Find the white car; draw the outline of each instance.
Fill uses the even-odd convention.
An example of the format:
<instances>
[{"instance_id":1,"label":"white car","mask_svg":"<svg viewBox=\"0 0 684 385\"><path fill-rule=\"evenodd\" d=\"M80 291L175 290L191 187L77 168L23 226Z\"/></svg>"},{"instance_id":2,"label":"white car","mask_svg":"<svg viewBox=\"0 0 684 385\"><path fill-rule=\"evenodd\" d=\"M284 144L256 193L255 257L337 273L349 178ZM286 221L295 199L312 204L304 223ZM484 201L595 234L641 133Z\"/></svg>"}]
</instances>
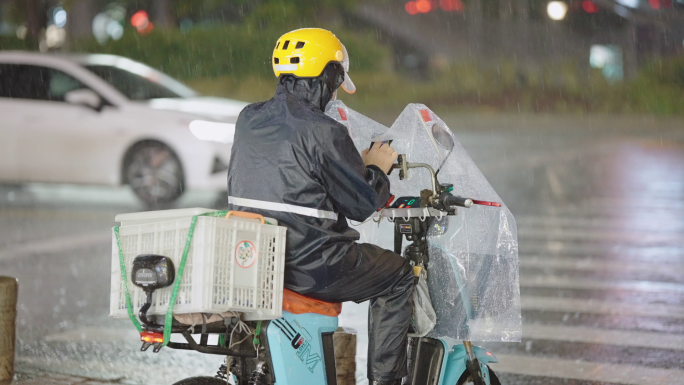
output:
<instances>
[{"instance_id":1,"label":"white car","mask_svg":"<svg viewBox=\"0 0 684 385\"><path fill-rule=\"evenodd\" d=\"M147 204L168 203L179 197L185 189L225 189L235 122L240 112L248 103L223 98L203 97L174 79L145 65L123 57L99 54L71 56L61 56L23 52L0 52L0 182L47 182L115 185L130 184L136 194Z\"/></svg>"}]
</instances>

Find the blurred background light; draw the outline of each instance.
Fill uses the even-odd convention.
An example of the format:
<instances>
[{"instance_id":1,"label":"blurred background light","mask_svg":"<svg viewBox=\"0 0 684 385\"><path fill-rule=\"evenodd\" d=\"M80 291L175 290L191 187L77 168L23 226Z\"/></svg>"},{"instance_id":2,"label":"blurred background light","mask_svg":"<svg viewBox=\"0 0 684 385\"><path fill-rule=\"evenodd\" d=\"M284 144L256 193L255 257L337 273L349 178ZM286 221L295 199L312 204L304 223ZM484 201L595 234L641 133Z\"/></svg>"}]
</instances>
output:
<instances>
[{"instance_id":1,"label":"blurred background light","mask_svg":"<svg viewBox=\"0 0 684 385\"><path fill-rule=\"evenodd\" d=\"M592 45L590 51L590 66L593 68L600 69L605 78L610 81L618 81L623 79L623 67L622 52L619 46L611 45Z\"/></svg>"},{"instance_id":2,"label":"blurred background light","mask_svg":"<svg viewBox=\"0 0 684 385\"><path fill-rule=\"evenodd\" d=\"M45 43L48 48L57 48L61 47L64 43L66 36L66 31L62 28L57 27L55 24L51 24L46 28L45 35Z\"/></svg>"},{"instance_id":3,"label":"blurred background light","mask_svg":"<svg viewBox=\"0 0 684 385\"><path fill-rule=\"evenodd\" d=\"M131 19L131 23L137 30L141 34L146 34L150 33L153 29L153 23L149 20L149 16L145 10L139 10L132 15Z\"/></svg>"},{"instance_id":4,"label":"blurred background light","mask_svg":"<svg viewBox=\"0 0 684 385\"><path fill-rule=\"evenodd\" d=\"M25 40L27 36L28 30L27 26L23 24L16 28L16 36L21 40Z\"/></svg>"},{"instance_id":5,"label":"blurred background light","mask_svg":"<svg viewBox=\"0 0 684 385\"><path fill-rule=\"evenodd\" d=\"M649 0L649 6L655 10L659 10L661 8L661 4L659 0Z\"/></svg>"},{"instance_id":6,"label":"blurred background light","mask_svg":"<svg viewBox=\"0 0 684 385\"><path fill-rule=\"evenodd\" d=\"M417 6L415 1L410 1L405 4L405 10L411 15L415 15L419 13Z\"/></svg>"},{"instance_id":7,"label":"blurred background light","mask_svg":"<svg viewBox=\"0 0 684 385\"><path fill-rule=\"evenodd\" d=\"M141 10L134 13L131 18L131 24L137 28L142 29L146 28L146 27L149 22L149 17L148 15L145 11Z\"/></svg>"},{"instance_id":8,"label":"blurred background light","mask_svg":"<svg viewBox=\"0 0 684 385\"><path fill-rule=\"evenodd\" d=\"M124 30L123 26L116 21L115 20L111 20L107 23L106 28L106 32L109 37L110 37L114 40L119 40L123 37Z\"/></svg>"},{"instance_id":9,"label":"blurred background light","mask_svg":"<svg viewBox=\"0 0 684 385\"><path fill-rule=\"evenodd\" d=\"M428 0L418 0L414 3L416 3L417 10L421 13L427 13L431 11L432 9L432 5L430 1Z\"/></svg>"},{"instance_id":10,"label":"blurred background light","mask_svg":"<svg viewBox=\"0 0 684 385\"><path fill-rule=\"evenodd\" d=\"M462 0L413 0L406 3L404 7L407 13L411 15L416 15L420 13L427 13L441 9L442 10L448 12L455 12L462 13L465 7Z\"/></svg>"},{"instance_id":11,"label":"blurred background light","mask_svg":"<svg viewBox=\"0 0 684 385\"><path fill-rule=\"evenodd\" d=\"M637 8L639 4L639 0L616 0L617 2L618 3L624 6L631 8Z\"/></svg>"},{"instance_id":12,"label":"blurred background light","mask_svg":"<svg viewBox=\"0 0 684 385\"><path fill-rule=\"evenodd\" d=\"M596 4L589 0L584 0L582 3L582 7L585 12L590 13L595 13L599 12L600 8Z\"/></svg>"},{"instance_id":13,"label":"blurred background light","mask_svg":"<svg viewBox=\"0 0 684 385\"><path fill-rule=\"evenodd\" d=\"M631 13L628 8L618 4L617 4L614 6L614 10L616 14L624 18L628 19L631 17Z\"/></svg>"},{"instance_id":14,"label":"blurred background light","mask_svg":"<svg viewBox=\"0 0 684 385\"><path fill-rule=\"evenodd\" d=\"M440 0L439 4L442 9L442 10L452 12L462 12L464 9L464 5L462 1L460 0Z\"/></svg>"},{"instance_id":15,"label":"blurred background light","mask_svg":"<svg viewBox=\"0 0 684 385\"><path fill-rule=\"evenodd\" d=\"M194 25L194 23L191 18L187 17L180 20L179 25L179 29L184 32L186 32L192 29Z\"/></svg>"},{"instance_id":16,"label":"blurred background light","mask_svg":"<svg viewBox=\"0 0 684 385\"><path fill-rule=\"evenodd\" d=\"M547 12L549 16L552 20L563 20L566 15L568 10L568 6L565 2L559 1L553 1L547 4Z\"/></svg>"},{"instance_id":17,"label":"blurred background light","mask_svg":"<svg viewBox=\"0 0 684 385\"><path fill-rule=\"evenodd\" d=\"M53 17L54 23L58 28L62 28L66 25L67 19L67 12L61 7L56 7L54 11Z\"/></svg>"},{"instance_id":18,"label":"blurred background light","mask_svg":"<svg viewBox=\"0 0 684 385\"><path fill-rule=\"evenodd\" d=\"M113 18L111 12L104 12L95 16L92 23L92 29L94 37L99 43L103 45L110 39L117 40L121 39L124 33L124 29L120 22Z\"/></svg>"}]
</instances>

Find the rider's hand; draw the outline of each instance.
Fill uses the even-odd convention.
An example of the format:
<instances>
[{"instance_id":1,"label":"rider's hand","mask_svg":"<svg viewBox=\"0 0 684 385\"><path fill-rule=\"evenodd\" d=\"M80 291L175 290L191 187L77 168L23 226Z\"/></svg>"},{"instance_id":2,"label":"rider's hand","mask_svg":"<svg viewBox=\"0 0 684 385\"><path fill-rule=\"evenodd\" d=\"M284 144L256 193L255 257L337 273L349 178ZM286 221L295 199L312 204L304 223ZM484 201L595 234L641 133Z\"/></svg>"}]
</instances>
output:
<instances>
[{"instance_id":1,"label":"rider's hand","mask_svg":"<svg viewBox=\"0 0 684 385\"><path fill-rule=\"evenodd\" d=\"M398 157L398 153L389 144L378 142L374 142L372 149L367 149L362 152L362 158L366 166L375 165L387 174Z\"/></svg>"}]
</instances>

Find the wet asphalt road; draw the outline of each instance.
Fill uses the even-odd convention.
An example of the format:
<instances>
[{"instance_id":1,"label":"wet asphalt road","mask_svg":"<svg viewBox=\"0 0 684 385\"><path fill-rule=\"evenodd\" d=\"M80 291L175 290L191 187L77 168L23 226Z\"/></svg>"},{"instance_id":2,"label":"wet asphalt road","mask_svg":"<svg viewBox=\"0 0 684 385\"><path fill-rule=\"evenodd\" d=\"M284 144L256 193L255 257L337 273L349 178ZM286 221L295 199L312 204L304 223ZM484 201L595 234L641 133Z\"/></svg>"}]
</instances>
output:
<instances>
[{"instance_id":1,"label":"wet asphalt road","mask_svg":"<svg viewBox=\"0 0 684 385\"><path fill-rule=\"evenodd\" d=\"M684 120L633 117L481 116L458 116L442 115L515 216L519 229L523 338L521 343L484 343L501 361L491 366L505 384L684 384ZM126 188L32 185L0 187L0 275L16 276L20 282L17 364L20 381L39 370L126 383L166 384L191 375L212 375L222 359L191 352L164 351L160 354L140 353L134 329L125 321L108 319L111 252L110 230L115 214L143 210ZM365 306L346 306L340 324L365 331ZM214 194L194 192L183 197L179 207L221 207ZM358 367L365 367L364 337L359 337Z\"/></svg>"}]
</instances>

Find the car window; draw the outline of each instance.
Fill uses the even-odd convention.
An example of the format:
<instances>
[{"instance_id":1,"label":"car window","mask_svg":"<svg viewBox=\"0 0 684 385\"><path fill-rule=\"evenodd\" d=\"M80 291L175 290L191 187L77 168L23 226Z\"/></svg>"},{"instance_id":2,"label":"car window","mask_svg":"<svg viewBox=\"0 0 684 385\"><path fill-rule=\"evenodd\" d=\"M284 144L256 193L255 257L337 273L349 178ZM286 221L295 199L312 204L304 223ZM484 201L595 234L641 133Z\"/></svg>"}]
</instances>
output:
<instances>
[{"instance_id":1,"label":"car window","mask_svg":"<svg viewBox=\"0 0 684 385\"><path fill-rule=\"evenodd\" d=\"M32 65L12 64L0 64L0 97L25 99L55 101L64 101L64 97L68 92L86 87L79 81L73 77L63 72L50 68Z\"/></svg>"},{"instance_id":2,"label":"car window","mask_svg":"<svg viewBox=\"0 0 684 385\"><path fill-rule=\"evenodd\" d=\"M12 64L0 64L0 97L42 100L49 100L47 73L36 66Z\"/></svg>"},{"instance_id":3,"label":"car window","mask_svg":"<svg viewBox=\"0 0 684 385\"><path fill-rule=\"evenodd\" d=\"M49 96L50 100L64 101L64 97L68 92L79 89L86 88L80 81L60 71L49 69Z\"/></svg>"},{"instance_id":4,"label":"car window","mask_svg":"<svg viewBox=\"0 0 684 385\"><path fill-rule=\"evenodd\" d=\"M106 65L86 65L85 67L114 87L131 100L146 100L158 98L178 98L182 96L159 84L149 79L117 67Z\"/></svg>"}]
</instances>

